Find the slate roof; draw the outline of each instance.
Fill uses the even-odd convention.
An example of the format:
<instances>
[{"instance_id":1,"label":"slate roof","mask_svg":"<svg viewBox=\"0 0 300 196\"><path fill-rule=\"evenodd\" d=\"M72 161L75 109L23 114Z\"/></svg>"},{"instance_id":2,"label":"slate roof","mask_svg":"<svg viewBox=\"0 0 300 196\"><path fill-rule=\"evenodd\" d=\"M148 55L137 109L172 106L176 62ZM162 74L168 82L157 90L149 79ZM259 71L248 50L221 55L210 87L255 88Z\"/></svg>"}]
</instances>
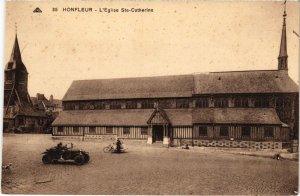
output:
<instances>
[{"instance_id":1,"label":"slate roof","mask_svg":"<svg viewBox=\"0 0 300 196\"><path fill-rule=\"evenodd\" d=\"M274 108L205 108L201 109L193 110L193 123L195 124L199 123L200 124L209 124L213 123L222 124L268 124L273 125L278 124L282 124Z\"/></svg>"},{"instance_id":2,"label":"slate roof","mask_svg":"<svg viewBox=\"0 0 300 196\"><path fill-rule=\"evenodd\" d=\"M256 71L243 71L221 72L215 72L191 75L162 76L152 77L129 78L113 79L87 80L82 80L74 81L64 96L63 101L80 100L120 99L149 98L183 97L190 97L194 94L211 94L234 93L297 93L299 92L297 84L289 77L286 71L270 70L260 70Z\"/></svg>"},{"instance_id":3,"label":"slate roof","mask_svg":"<svg viewBox=\"0 0 300 196\"><path fill-rule=\"evenodd\" d=\"M164 110L169 119L171 124L174 126L183 126L192 125L192 109L166 109Z\"/></svg>"},{"instance_id":4,"label":"slate roof","mask_svg":"<svg viewBox=\"0 0 300 196\"><path fill-rule=\"evenodd\" d=\"M20 107L18 112L14 113L15 114L6 113L6 108L3 108L4 118L14 118L19 115L23 116L40 117L46 117L46 115L44 111L38 111L34 110L31 106L27 104L23 104L22 107Z\"/></svg>"},{"instance_id":5,"label":"slate roof","mask_svg":"<svg viewBox=\"0 0 300 196\"><path fill-rule=\"evenodd\" d=\"M44 111L36 111L30 106L23 106L21 107L19 112L17 112L17 115L29 116L40 117L46 117L46 115Z\"/></svg>"},{"instance_id":6,"label":"slate roof","mask_svg":"<svg viewBox=\"0 0 300 196\"><path fill-rule=\"evenodd\" d=\"M127 110L81 110L65 111L61 111L57 117L51 125L56 126L62 125L67 126L69 125L76 126L82 125L81 126L97 125L108 126L147 126L147 121L151 115L154 110Z\"/></svg>"},{"instance_id":7,"label":"slate roof","mask_svg":"<svg viewBox=\"0 0 300 196\"><path fill-rule=\"evenodd\" d=\"M189 97L192 95L193 85L193 75L180 75L178 76L164 76L150 77L130 78L112 79L90 80L85 80L73 81L73 82L63 98L63 101L72 100L81 100L104 99L120 99L143 98L152 98L175 97Z\"/></svg>"},{"instance_id":8,"label":"slate roof","mask_svg":"<svg viewBox=\"0 0 300 196\"><path fill-rule=\"evenodd\" d=\"M282 124L277 115L275 109L271 108L205 108L201 109L168 109L164 110L170 122L174 126L190 126L193 124L211 124L213 123L218 124L263 124L278 125ZM147 126L147 122L151 116L155 109L122 109L118 110L72 110L60 112L58 116L52 124L54 126L58 126L62 125L67 126L87 126L91 125L106 126Z\"/></svg>"},{"instance_id":9,"label":"slate roof","mask_svg":"<svg viewBox=\"0 0 300 196\"><path fill-rule=\"evenodd\" d=\"M85 126L93 125L106 126L148 126L147 122L151 116L155 109L121 109L119 110L74 110L64 111L60 112L58 116L52 124L52 126L58 126L62 125L67 126L80 126L78 125ZM169 110L164 110L169 119L172 125L192 125L192 113L190 109L171 109Z\"/></svg>"},{"instance_id":10,"label":"slate roof","mask_svg":"<svg viewBox=\"0 0 300 196\"><path fill-rule=\"evenodd\" d=\"M231 93L291 93L295 93L299 92L298 86L288 75L286 71L270 70L264 71L243 71L221 72L214 72L207 74L195 74L195 87L194 94L208 94Z\"/></svg>"}]
</instances>

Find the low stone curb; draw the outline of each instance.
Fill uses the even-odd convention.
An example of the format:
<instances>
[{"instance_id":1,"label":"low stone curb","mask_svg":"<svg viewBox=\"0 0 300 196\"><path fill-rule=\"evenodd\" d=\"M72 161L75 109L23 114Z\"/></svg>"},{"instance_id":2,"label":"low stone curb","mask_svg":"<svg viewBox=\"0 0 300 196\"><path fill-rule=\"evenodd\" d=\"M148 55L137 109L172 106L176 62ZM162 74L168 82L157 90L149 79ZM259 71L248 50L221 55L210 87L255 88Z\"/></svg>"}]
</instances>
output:
<instances>
[{"instance_id":1,"label":"low stone curb","mask_svg":"<svg viewBox=\"0 0 300 196\"><path fill-rule=\"evenodd\" d=\"M275 158L273 157L277 154L279 154L280 158L282 159L298 161L299 155L298 157L298 153L290 153L285 150L278 150L270 151L258 150L260 151L254 150L244 151L244 149L236 149L238 148L233 149L210 147L212 148L206 147L189 147L189 150L196 151L217 152L215 151L220 152L232 154L236 154L243 155L260 157L271 158ZM180 147L176 148L179 149L180 149L185 150Z\"/></svg>"}]
</instances>

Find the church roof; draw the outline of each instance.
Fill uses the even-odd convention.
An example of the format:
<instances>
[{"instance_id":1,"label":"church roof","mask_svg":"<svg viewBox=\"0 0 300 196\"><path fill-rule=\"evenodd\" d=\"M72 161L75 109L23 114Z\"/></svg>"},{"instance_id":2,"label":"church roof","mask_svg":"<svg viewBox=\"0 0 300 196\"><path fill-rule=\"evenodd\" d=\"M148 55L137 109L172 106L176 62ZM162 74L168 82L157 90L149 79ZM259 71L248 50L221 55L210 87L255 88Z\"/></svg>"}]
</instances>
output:
<instances>
[{"instance_id":1,"label":"church roof","mask_svg":"<svg viewBox=\"0 0 300 196\"><path fill-rule=\"evenodd\" d=\"M281 125L282 123L273 108L202 108L200 109L165 109L164 111L172 126L190 126L193 124L252 124L277 125ZM156 109L120 109L116 110L72 110L60 112L58 116L52 124L52 126L147 126L147 122L155 110Z\"/></svg>"},{"instance_id":2,"label":"church roof","mask_svg":"<svg viewBox=\"0 0 300 196\"><path fill-rule=\"evenodd\" d=\"M231 93L290 93L299 92L297 84L289 77L286 71L270 70L261 70L257 71L243 71L221 72L214 72L207 74L199 74L195 75L195 94L208 94Z\"/></svg>"},{"instance_id":3,"label":"church roof","mask_svg":"<svg viewBox=\"0 0 300 196\"><path fill-rule=\"evenodd\" d=\"M77 110L61 111L58 116L52 124L52 126L58 126L62 125L67 126L128 126L148 126L147 122L151 116L155 109L121 109L117 110ZM176 126L177 125L192 125L192 114L191 109L170 109L168 110L164 110L169 119L171 124Z\"/></svg>"},{"instance_id":4,"label":"church roof","mask_svg":"<svg viewBox=\"0 0 300 196\"><path fill-rule=\"evenodd\" d=\"M64 125L65 126L71 125L74 126L94 126L98 125L107 126L147 126L147 121L151 115L154 110L145 109L143 110L81 110L65 111L61 111L57 117L52 124L54 126Z\"/></svg>"},{"instance_id":5,"label":"church roof","mask_svg":"<svg viewBox=\"0 0 300 196\"><path fill-rule=\"evenodd\" d=\"M63 101L70 100L81 100L104 99L121 99L144 98L152 98L175 97L189 97L192 95L193 87L193 75L179 75L177 76L165 76L149 77L131 78L111 79L89 80L85 80L73 81L73 82L63 98Z\"/></svg>"},{"instance_id":6,"label":"church roof","mask_svg":"<svg viewBox=\"0 0 300 196\"><path fill-rule=\"evenodd\" d=\"M17 35L16 34L14 44L11 55L10 59L6 66L5 70L8 70L17 69L17 66L18 68L24 70L27 74L27 70L25 66L22 61L21 53L18 41Z\"/></svg>"},{"instance_id":7,"label":"church roof","mask_svg":"<svg viewBox=\"0 0 300 196\"><path fill-rule=\"evenodd\" d=\"M193 123L198 124L210 124L214 123L219 124L263 124L276 125L282 124L274 108L204 108L202 109L193 110Z\"/></svg>"},{"instance_id":8,"label":"church roof","mask_svg":"<svg viewBox=\"0 0 300 196\"><path fill-rule=\"evenodd\" d=\"M271 70L265 71L244 71L222 72L213 72L205 74L185 75L167 76L147 77L131 78L111 79L89 80L82 80L74 81L64 96L63 101L80 100L114 99L154 98L179 97L190 97L194 94L209 94L232 93L293 93L298 92L298 86L288 75L286 71Z\"/></svg>"}]
</instances>

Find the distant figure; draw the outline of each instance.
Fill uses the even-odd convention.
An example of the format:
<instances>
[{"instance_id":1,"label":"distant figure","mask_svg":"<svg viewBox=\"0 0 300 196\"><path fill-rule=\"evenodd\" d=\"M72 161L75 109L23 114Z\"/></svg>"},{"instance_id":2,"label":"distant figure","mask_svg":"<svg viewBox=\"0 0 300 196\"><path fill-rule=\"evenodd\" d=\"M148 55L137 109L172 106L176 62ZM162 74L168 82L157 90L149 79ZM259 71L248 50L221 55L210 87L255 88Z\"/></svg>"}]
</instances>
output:
<instances>
[{"instance_id":1,"label":"distant figure","mask_svg":"<svg viewBox=\"0 0 300 196\"><path fill-rule=\"evenodd\" d=\"M273 158L273 159L280 160L280 154L275 154Z\"/></svg>"},{"instance_id":2,"label":"distant figure","mask_svg":"<svg viewBox=\"0 0 300 196\"><path fill-rule=\"evenodd\" d=\"M63 147L63 146L62 142L59 142L56 147L58 149L62 149Z\"/></svg>"},{"instance_id":3,"label":"distant figure","mask_svg":"<svg viewBox=\"0 0 300 196\"><path fill-rule=\"evenodd\" d=\"M186 144L181 148L184 149L189 149L189 148L188 144Z\"/></svg>"},{"instance_id":4,"label":"distant figure","mask_svg":"<svg viewBox=\"0 0 300 196\"><path fill-rule=\"evenodd\" d=\"M121 148L123 148L121 146L122 144L120 140L119 141L119 137L116 142L116 148L117 152L121 152Z\"/></svg>"}]
</instances>

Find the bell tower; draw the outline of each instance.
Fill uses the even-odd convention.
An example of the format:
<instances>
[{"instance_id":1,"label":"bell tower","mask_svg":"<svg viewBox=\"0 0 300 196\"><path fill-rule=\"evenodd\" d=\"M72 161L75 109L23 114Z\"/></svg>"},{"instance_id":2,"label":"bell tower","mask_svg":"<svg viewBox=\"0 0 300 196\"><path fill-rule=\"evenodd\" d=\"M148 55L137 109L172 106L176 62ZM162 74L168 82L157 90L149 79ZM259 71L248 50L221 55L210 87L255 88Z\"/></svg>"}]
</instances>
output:
<instances>
[{"instance_id":1,"label":"bell tower","mask_svg":"<svg viewBox=\"0 0 300 196\"><path fill-rule=\"evenodd\" d=\"M22 60L21 54L19 46L17 34L16 33L14 44L10 58L10 59L5 68L4 94L4 98L5 114L7 113L9 107L13 107L16 106L21 107L27 105L32 106L32 104L29 96L27 87L28 83L28 73L26 68Z\"/></svg>"},{"instance_id":2,"label":"bell tower","mask_svg":"<svg viewBox=\"0 0 300 196\"><path fill-rule=\"evenodd\" d=\"M278 70L288 70L288 62L287 47L286 30L286 15L287 17L286 10L286 2L285 5L283 17L283 23L281 39L280 49L278 59Z\"/></svg>"}]
</instances>

